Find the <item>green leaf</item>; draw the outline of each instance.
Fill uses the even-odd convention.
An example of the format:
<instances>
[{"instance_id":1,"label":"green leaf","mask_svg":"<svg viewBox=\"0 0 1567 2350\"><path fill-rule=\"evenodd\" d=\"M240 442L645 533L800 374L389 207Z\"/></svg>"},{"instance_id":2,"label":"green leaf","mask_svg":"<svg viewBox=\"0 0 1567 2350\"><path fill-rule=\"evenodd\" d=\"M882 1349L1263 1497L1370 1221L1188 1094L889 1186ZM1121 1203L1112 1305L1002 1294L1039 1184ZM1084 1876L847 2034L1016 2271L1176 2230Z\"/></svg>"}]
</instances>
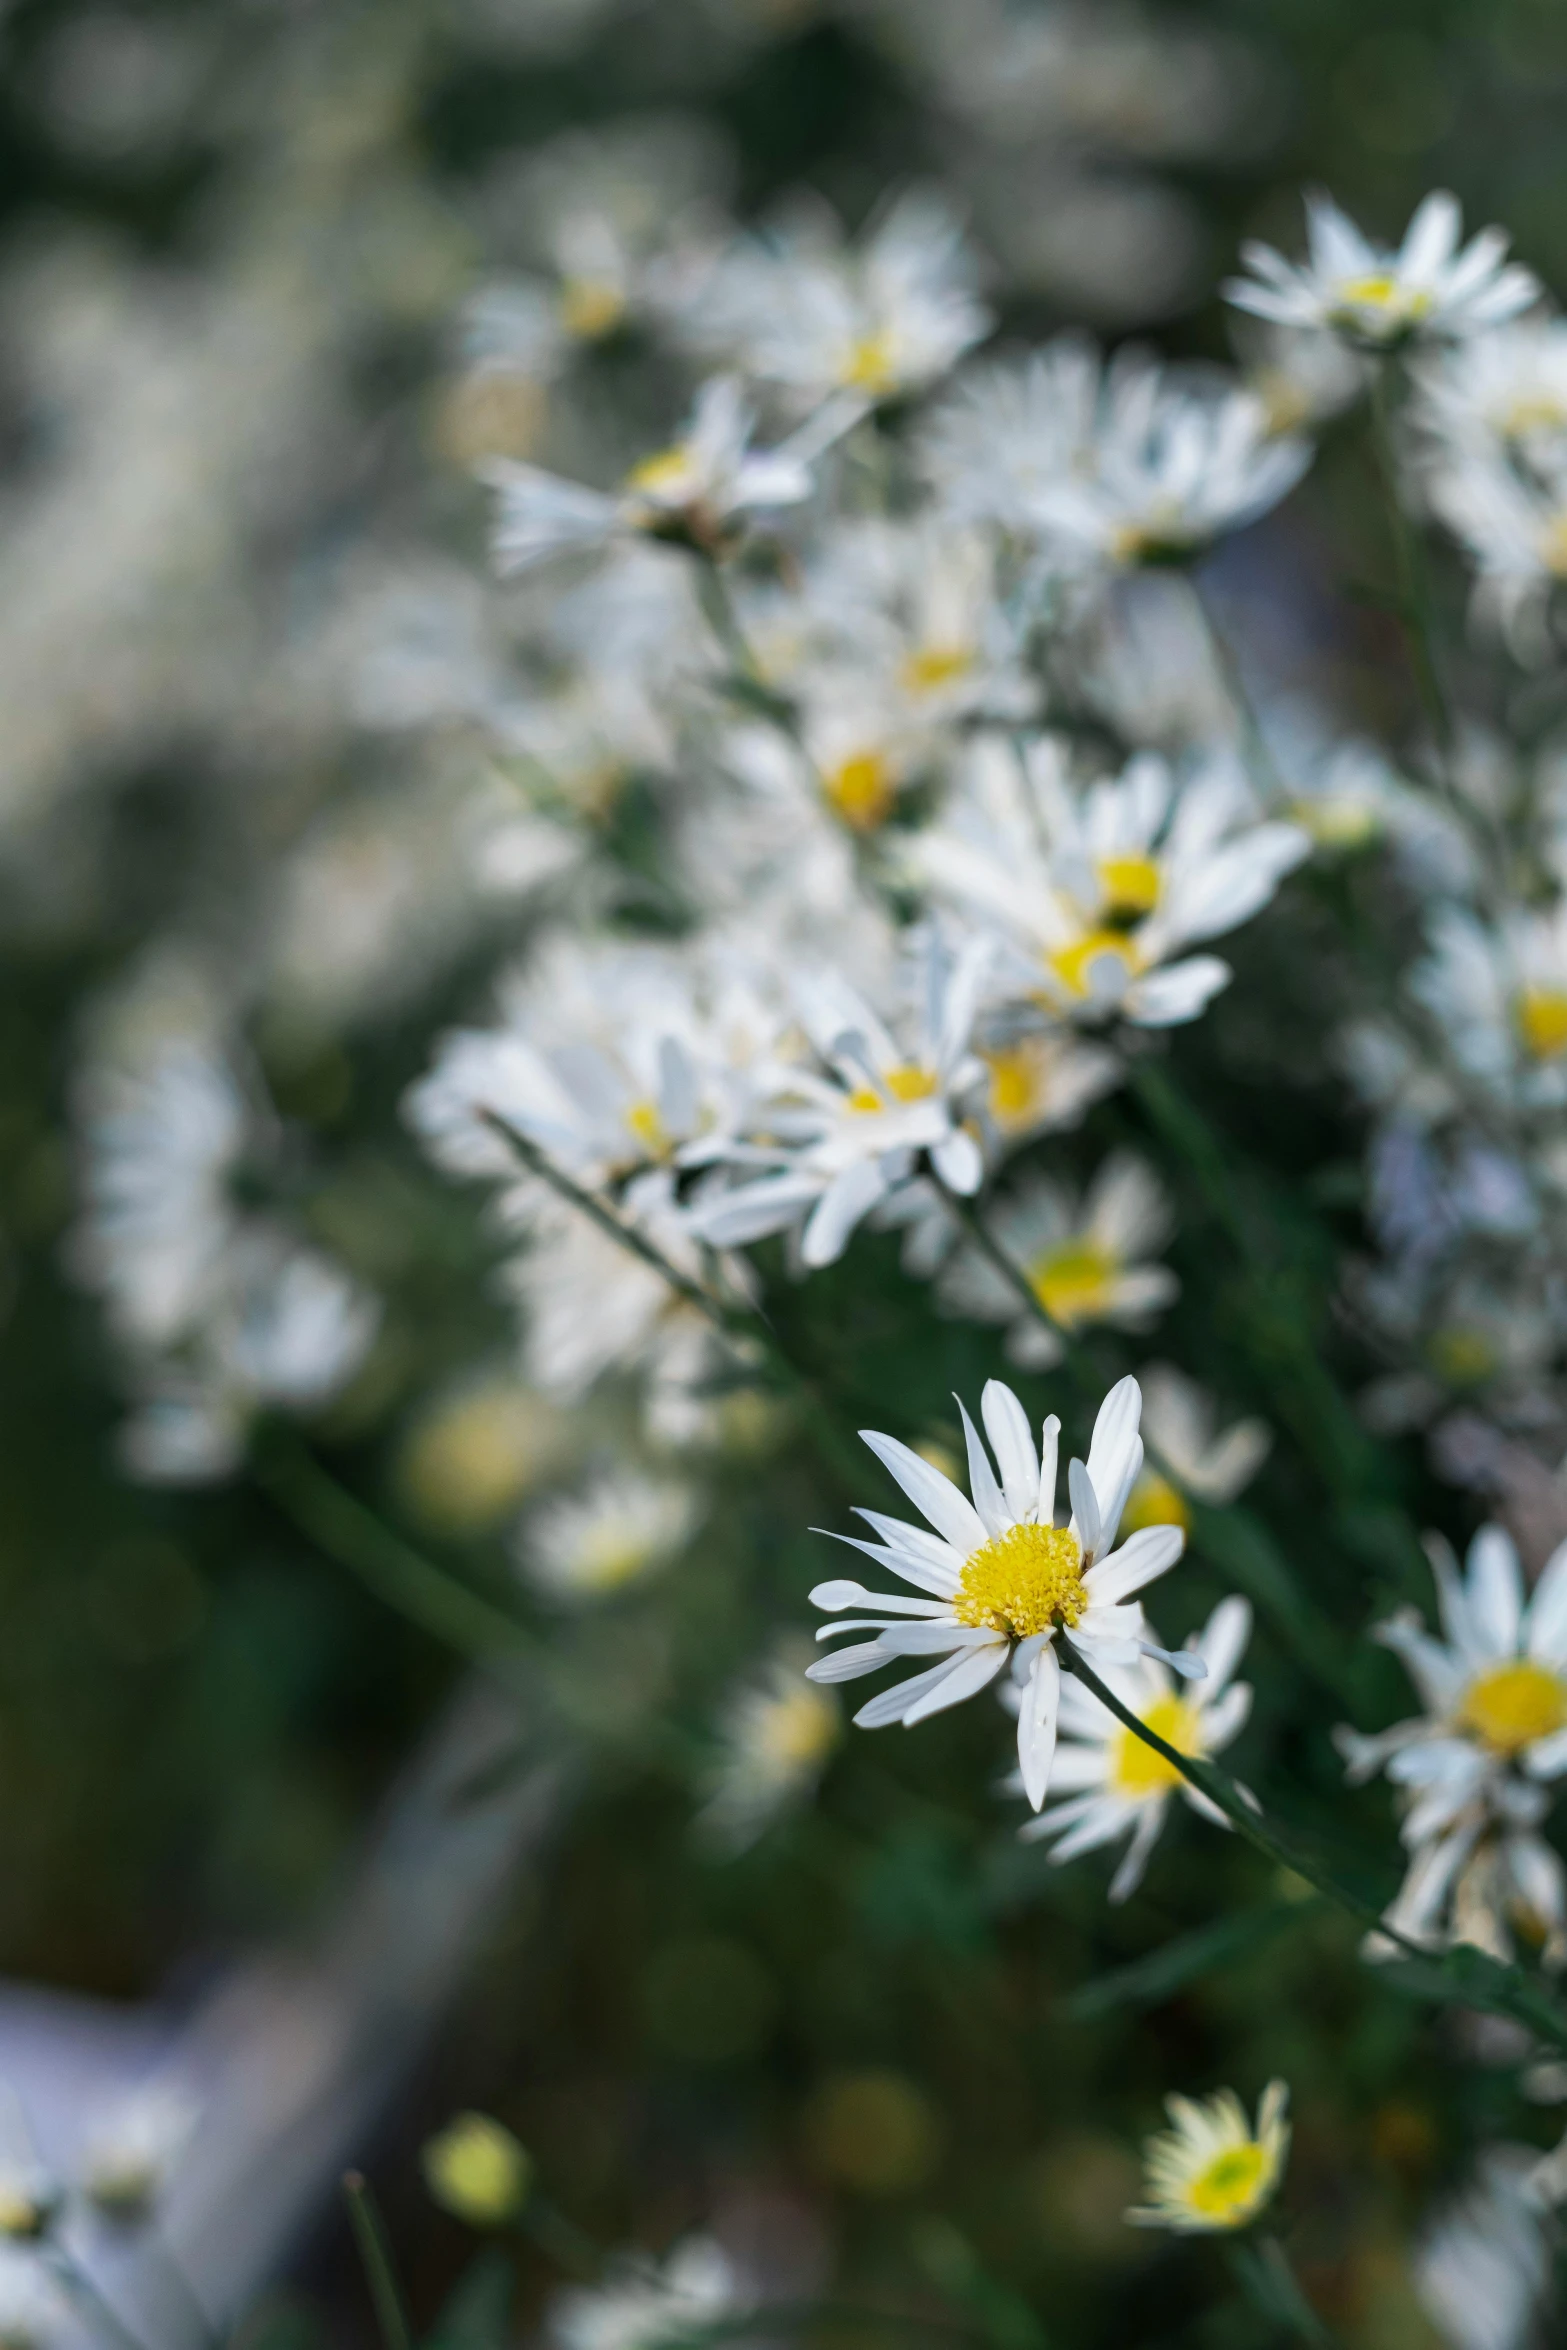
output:
<instances>
[{"instance_id":1,"label":"green leaf","mask_svg":"<svg viewBox=\"0 0 1567 2350\"><path fill-rule=\"evenodd\" d=\"M506 2350L513 2334L514 2262L503 2250L493 2244L485 2246L468 2265L444 2303L428 2339L427 2350Z\"/></svg>"},{"instance_id":2,"label":"green leaf","mask_svg":"<svg viewBox=\"0 0 1567 2350\"><path fill-rule=\"evenodd\" d=\"M1314 1896L1303 1900L1283 1901L1239 1913L1177 1938L1139 1960L1089 1983L1065 2004L1064 2014L1072 2021L1088 2021L1124 2006L1149 2006L1162 2001L1193 1982L1255 1954L1296 1923L1321 1915L1330 1906L1322 1897Z\"/></svg>"}]
</instances>

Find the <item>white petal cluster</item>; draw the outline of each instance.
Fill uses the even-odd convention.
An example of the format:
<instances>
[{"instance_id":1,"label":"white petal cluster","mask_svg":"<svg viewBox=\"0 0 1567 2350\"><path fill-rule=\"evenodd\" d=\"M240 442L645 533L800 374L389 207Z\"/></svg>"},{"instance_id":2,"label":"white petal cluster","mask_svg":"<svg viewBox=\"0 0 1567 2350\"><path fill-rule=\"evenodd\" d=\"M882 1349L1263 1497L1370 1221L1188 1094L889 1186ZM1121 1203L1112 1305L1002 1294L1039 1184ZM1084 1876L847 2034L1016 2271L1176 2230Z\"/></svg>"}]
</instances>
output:
<instances>
[{"instance_id":1,"label":"white petal cluster","mask_svg":"<svg viewBox=\"0 0 1567 2350\"><path fill-rule=\"evenodd\" d=\"M1292 265L1270 247L1254 241L1243 248L1242 258L1251 275L1229 281L1224 292L1241 309L1290 326L1331 329L1360 346L1380 351L1408 339L1471 338L1512 318L1538 298L1538 282L1526 268L1506 261L1508 239L1499 229L1486 229L1460 249L1461 215L1456 199L1441 190L1424 198L1397 249L1374 245L1327 196L1315 195L1307 203L1308 261Z\"/></svg>"}]
</instances>

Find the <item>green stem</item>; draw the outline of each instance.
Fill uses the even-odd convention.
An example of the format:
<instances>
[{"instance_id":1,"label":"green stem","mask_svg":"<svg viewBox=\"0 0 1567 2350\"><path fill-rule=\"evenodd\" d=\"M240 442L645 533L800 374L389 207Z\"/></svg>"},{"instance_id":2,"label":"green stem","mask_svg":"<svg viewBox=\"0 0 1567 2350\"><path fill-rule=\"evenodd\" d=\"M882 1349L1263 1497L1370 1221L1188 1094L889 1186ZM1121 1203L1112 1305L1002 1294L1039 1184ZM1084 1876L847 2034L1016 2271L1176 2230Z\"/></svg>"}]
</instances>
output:
<instances>
[{"instance_id":1,"label":"green stem","mask_svg":"<svg viewBox=\"0 0 1567 2350\"><path fill-rule=\"evenodd\" d=\"M360 2172L345 2172L342 2183L354 2237L369 2288L385 2350L414 2350L414 2333L404 2291L393 2260L384 2221L371 2190Z\"/></svg>"},{"instance_id":2,"label":"green stem","mask_svg":"<svg viewBox=\"0 0 1567 2350\"><path fill-rule=\"evenodd\" d=\"M1445 756L1452 746L1454 731L1449 703L1436 658L1434 616L1423 545L1399 497L1397 458L1393 434L1389 362L1383 361L1374 371L1369 408L1373 454L1389 517L1399 584L1400 612L1422 702L1438 751Z\"/></svg>"},{"instance_id":3,"label":"green stem","mask_svg":"<svg viewBox=\"0 0 1567 2350\"><path fill-rule=\"evenodd\" d=\"M1283 2324L1300 2340L1319 2350L1335 2350L1338 2340L1307 2300L1280 2241L1269 2233L1252 2243L1234 2241L1226 2247L1230 2267L1254 2307L1273 2324Z\"/></svg>"}]
</instances>

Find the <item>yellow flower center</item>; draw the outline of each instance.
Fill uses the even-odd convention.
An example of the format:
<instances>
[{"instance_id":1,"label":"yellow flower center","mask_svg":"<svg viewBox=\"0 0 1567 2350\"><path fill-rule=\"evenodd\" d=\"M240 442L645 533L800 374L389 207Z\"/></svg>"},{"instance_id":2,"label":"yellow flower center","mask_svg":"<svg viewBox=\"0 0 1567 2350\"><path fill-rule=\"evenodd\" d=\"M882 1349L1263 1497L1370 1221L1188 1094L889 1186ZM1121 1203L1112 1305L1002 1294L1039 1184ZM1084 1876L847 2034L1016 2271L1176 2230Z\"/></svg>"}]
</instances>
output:
<instances>
[{"instance_id":1,"label":"yellow flower center","mask_svg":"<svg viewBox=\"0 0 1567 2350\"><path fill-rule=\"evenodd\" d=\"M863 335L852 344L843 368L843 382L847 386L881 398L895 389L898 381L894 338L885 330Z\"/></svg>"},{"instance_id":2,"label":"yellow flower center","mask_svg":"<svg viewBox=\"0 0 1567 2350\"><path fill-rule=\"evenodd\" d=\"M1339 315L1348 314L1352 324L1354 312L1382 312L1412 322L1426 315L1432 307L1433 297L1429 292L1404 285L1395 273L1381 272L1346 281L1339 289Z\"/></svg>"},{"instance_id":3,"label":"yellow flower center","mask_svg":"<svg viewBox=\"0 0 1567 2350\"><path fill-rule=\"evenodd\" d=\"M1191 1532L1192 1516L1189 1504L1179 1490L1158 1472L1148 1469L1139 1476L1131 1491L1122 1518L1123 1531L1129 1533L1151 1526L1170 1524Z\"/></svg>"},{"instance_id":4,"label":"yellow flower center","mask_svg":"<svg viewBox=\"0 0 1567 2350\"><path fill-rule=\"evenodd\" d=\"M1132 979L1141 965L1134 942L1118 931L1102 928L1088 933L1068 947L1056 951L1047 958L1049 967L1072 995L1085 1000L1092 991L1090 984L1095 965L1112 958L1119 965L1124 980Z\"/></svg>"},{"instance_id":5,"label":"yellow flower center","mask_svg":"<svg viewBox=\"0 0 1567 2350\"><path fill-rule=\"evenodd\" d=\"M1068 1327L1103 1317L1112 1302L1114 1281L1119 1270L1117 1259L1101 1246L1078 1237L1032 1261L1027 1274L1035 1295L1052 1320Z\"/></svg>"},{"instance_id":6,"label":"yellow flower center","mask_svg":"<svg viewBox=\"0 0 1567 2350\"><path fill-rule=\"evenodd\" d=\"M1157 863L1148 856L1132 855L1107 858L1098 862L1096 871L1107 914L1124 919L1131 919L1148 914L1159 901L1161 878Z\"/></svg>"},{"instance_id":7,"label":"yellow flower center","mask_svg":"<svg viewBox=\"0 0 1567 2350\"><path fill-rule=\"evenodd\" d=\"M1494 1751L1509 1756L1567 1726L1567 1689L1553 1671L1532 1660L1520 1658L1498 1665L1470 1683L1457 1714L1460 1725L1473 1731Z\"/></svg>"},{"instance_id":8,"label":"yellow flower center","mask_svg":"<svg viewBox=\"0 0 1567 2350\"><path fill-rule=\"evenodd\" d=\"M1552 519L1542 532L1539 543L1540 558L1545 567L1555 577L1567 577L1567 514L1559 514Z\"/></svg>"},{"instance_id":9,"label":"yellow flower center","mask_svg":"<svg viewBox=\"0 0 1567 2350\"><path fill-rule=\"evenodd\" d=\"M1193 2177L1186 2191L1190 2209L1222 2227L1239 2225L1252 2215L1270 2182L1272 2166L1268 2152L1253 2140L1224 2149Z\"/></svg>"},{"instance_id":10,"label":"yellow flower center","mask_svg":"<svg viewBox=\"0 0 1567 2350\"><path fill-rule=\"evenodd\" d=\"M662 1156L669 1151L671 1140L656 1102L650 1098L640 1098L629 1104L624 1113L624 1123L650 1156Z\"/></svg>"},{"instance_id":11,"label":"yellow flower center","mask_svg":"<svg viewBox=\"0 0 1567 2350\"><path fill-rule=\"evenodd\" d=\"M957 1623L970 1627L985 1627L1020 1639L1048 1631L1058 1621L1070 1627L1079 1623L1089 1603L1083 1581L1081 1544L1069 1529L1039 1524L1020 1524L991 1539L967 1559L952 1607Z\"/></svg>"},{"instance_id":12,"label":"yellow flower center","mask_svg":"<svg viewBox=\"0 0 1567 2350\"><path fill-rule=\"evenodd\" d=\"M1111 1781L1116 1793L1131 1801L1140 1802L1162 1794L1181 1783L1181 1774L1176 1767L1129 1729L1118 1728L1111 1749ZM1147 1727L1181 1754L1195 1756L1201 1752L1198 1708L1175 1694L1156 1699L1141 1716Z\"/></svg>"},{"instance_id":13,"label":"yellow flower center","mask_svg":"<svg viewBox=\"0 0 1567 2350\"><path fill-rule=\"evenodd\" d=\"M626 488L654 499L672 501L689 492L693 486L690 456L684 445L678 444L639 460L626 477Z\"/></svg>"},{"instance_id":14,"label":"yellow flower center","mask_svg":"<svg viewBox=\"0 0 1567 2350\"><path fill-rule=\"evenodd\" d=\"M1523 989L1516 1000L1515 1014L1518 1028L1527 1052L1536 1059L1553 1059L1567 1051L1567 989L1540 986Z\"/></svg>"},{"instance_id":15,"label":"yellow flower center","mask_svg":"<svg viewBox=\"0 0 1567 2350\"><path fill-rule=\"evenodd\" d=\"M567 278L560 289L559 316L567 333L582 340L595 340L609 333L619 324L625 313L626 303L623 290L610 280L587 278Z\"/></svg>"},{"instance_id":16,"label":"yellow flower center","mask_svg":"<svg viewBox=\"0 0 1567 2350\"><path fill-rule=\"evenodd\" d=\"M910 1062L881 1072L882 1092L869 1085L859 1087L850 1094L848 1105L851 1110L862 1113L881 1112L889 1106L888 1098L897 1103L909 1104L932 1097L938 1091L938 1078L934 1073Z\"/></svg>"},{"instance_id":17,"label":"yellow flower center","mask_svg":"<svg viewBox=\"0 0 1567 2350\"><path fill-rule=\"evenodd\" d=\"M799 1767L816 1761L831 1748L837 1733L837 1711L817 1689L807 1684L770 1704L758 1727L757 1746L764 1760L780 1768Z\"/></svg>"},{"instance_id":18,"label":"yellow flower center","mask_svg":"<svg viewBox=\"0 0 1567 2350\"><path fill-rule=\"evenodd\" d=\"M1496 1350L1490 1339L1480 1331L1453 1327L1434 1333L1428 1348L1432 1369L1449 1384L1463 1386L1474 1384L1489 1376L1497 1366Z\"/></svg>"},{"instance_id":19,"label":"yellow flower center","mask_svg":"<svg viewBox=\"0 0 1567 2350\"><path fill-rule=\"evenodd\" d=\"M1499 421L1500 432L1508 439L1520 439L1535 433L1559 431L1567 427L1567 414L1561 402L1544 391L1521 396L1507 407Z\"/></svg>"},{"instance_id":20,"label":"yellow flower center","mask_svg":"<svg viewBox=\"0 0 1567 2350\"><path fill-rule=\"evenodd\" d=\"M998 1123L1007 1128L1028 1118L1035 1108L1040 1092L1040 1053L1037 1045L1022 1044L988 1051L982 1056L991 1074L989 1106Z\"/></svg>"},{"instance_id":21,"label":"yellow flower center","mask_svg":"<svg viewBox=\"0 0 1567 2350\"><path fill-rule=\"evenodd\" d=\"M845 823L856 831L869 832L881 824L891 808L895 795L895 784L890 761L881 751L868 750L854 753L823 775L823 790L828 801Z\"/></svg>"},{"instance_id":22,"label":"yellow flower center","mask_svg":"<svg viewBox=\"0 0 1567 2350\"><path fill-rule=\"evenodd\" d=\"M933 645L912 653L903 664L902 679L905 687L914 694L934 691L965 675L973 667L973 654L969 647L958 645Z\"/></svg>"}]
</instances>

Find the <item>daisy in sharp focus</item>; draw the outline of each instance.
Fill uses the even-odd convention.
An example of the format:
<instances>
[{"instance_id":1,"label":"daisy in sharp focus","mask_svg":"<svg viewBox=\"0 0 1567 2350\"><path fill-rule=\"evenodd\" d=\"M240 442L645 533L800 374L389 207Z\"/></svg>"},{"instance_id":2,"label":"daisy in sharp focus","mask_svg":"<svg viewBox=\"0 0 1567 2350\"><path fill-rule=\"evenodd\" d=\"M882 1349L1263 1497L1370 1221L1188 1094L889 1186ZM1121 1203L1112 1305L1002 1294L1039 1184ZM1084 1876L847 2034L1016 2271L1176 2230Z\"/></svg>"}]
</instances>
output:
<instances>
[{"instance_id":1,"label":"daisy in sharp focus","mask_svg":"<svg viewBox=\"0 0 1567 2350\"><path fill-rule=\"evenodd\" d=\"M1054 1524L1059 1420L1047 1418L1037 1451L1020 1401L998 1380L986 1384L980 1410L995 1465L961 1404L972 1499L926 1460L890 1436L862 1430L863 1439L928 1521L933 1533L870 1510L857 1511L881 1540L836 1536L889 1568L923 1596L875 1593L848 1579L823 1583L810 1596L822 1610L869 1609L823 1629L820 1639L869 1629L876 1637L826 1655L808 1669L812 1679L830 1683L860 1678L890 1661L934 1656L936 1661L874 1698L853 1717L861 1727L910 1726L986 1688L1009 1665L1019 1686L1018 1753L1023 1789L1036 1812L1047 1793L1056 1741L1062 1671L1054 1644L1062 1636L1097 1670L1156 1656L1195 1678L1206 1671L1201 1659L1162 1651L1149 1640L1136 1593L1176 1563L1185 1542L1177 1527L1149 1528L1113 1549L1122 1508L1142 1463L1138 1383L1127 1377L1108 1393L1097 1416L1087 1464L1074 1458L1067 1477L1073 1512L1066 1527Z\"/></svg>"},{"instance_id":2,"label":"daisy in sharp focus","mask_svg":"<svg viewBox=\"0 0 1567 2350\"><path fill-rule=\"evenodd\" d=\"M1007 1324L1006 1351L1011 1359L1027 1369L1048 1369L1063 1358L1063 1337L1095 1323L1140 1329L1176 1297L1179 1282L1167 1268L1143 1261L1170 1238L1172 1220L1167 1200L1151 1170L1140 1160L1119 1152L1105 1162L1080 1201L1049 1178L1038 1178L991 1205L988 1219L990 1235L1021 1272L1054 1328L1045 1326L1020 1297L1017 1289L983 1253L969 1243L957 1250L941 1277L939 1295L945 1307L981 1321Z\"/></svg>"},{"instance_id":3,"label":"daisy in sharp focus","mask_svg":"<svg viewBox=\"0 0 1567 2350\"><path fill-rule=\"evenodd\" d=\"M1277 2079L1264 2089L1254 2130L1234 2092L1226 2089L1200 2102L1176 2095L1165 2100L1173 2127L1148 2139L1144 2147L1146 2205L1126 2212L1131 2225L1165 2228L1180 2233L1224 2232L1248 2226L1272 2200L1280 2184L1289 2147L1288 2088Z\"/></svg>"},{"instance_id":4,"label":"daisy in sharp focus","mask_svg":"<svg viewBox=\"0 0 1567 2350\"><path fill-rule=\"evenodd\" d=\"M1126 1838L1126 1847L1108 1890L1112 1904L1126 1900L1139 1884L1176 1793L1204 1818L1228 1828L1224 1815L1165 1758L1112 1715L1089 1690L1068 1678L1061 1692L1060 1733L1052 1775L1052 1789L1063 1797L1022 1827L1025 1840L1055 1838L1049 1857L1057 1865ZM1251 1610L1243 1597L1223 1600L1202 1632L1187 1646L1206 1666L1206 1678L1188 1690L1180 1687L1162 1660L1145 1656L1132 1668L1105 1667L1102 1678L1136 1717L1178 1752L1198 1759L1220 1753L1235 1739L1249 1717L1252 1689L1232 1679L1251 1632Z\"/></svg>"},{"instance_id":5,"label":"daisy in sharp focus","mask_svg":"<svg viewBox=\"0 0 1567 2350\"><path fill-rule=\"evenodd\" d=\"M1383 351L1414 337L1456 339L1477 334L1517 315L1541 294L1537 278L1519 264L1506 262L1508 239L1498 228L1485 229L1460 251L1461 213L1453 195L1437 190L1422 200L1397 250L1372 244L1325 194L1307 197L1308 260L1293 266L1268 245L1253 241L1242 247L1242 260L1252 275L1228 280L1222 291L1235 306L1286 325L1329 328L1360 347Z\"/></svg>"}]
</instances>

